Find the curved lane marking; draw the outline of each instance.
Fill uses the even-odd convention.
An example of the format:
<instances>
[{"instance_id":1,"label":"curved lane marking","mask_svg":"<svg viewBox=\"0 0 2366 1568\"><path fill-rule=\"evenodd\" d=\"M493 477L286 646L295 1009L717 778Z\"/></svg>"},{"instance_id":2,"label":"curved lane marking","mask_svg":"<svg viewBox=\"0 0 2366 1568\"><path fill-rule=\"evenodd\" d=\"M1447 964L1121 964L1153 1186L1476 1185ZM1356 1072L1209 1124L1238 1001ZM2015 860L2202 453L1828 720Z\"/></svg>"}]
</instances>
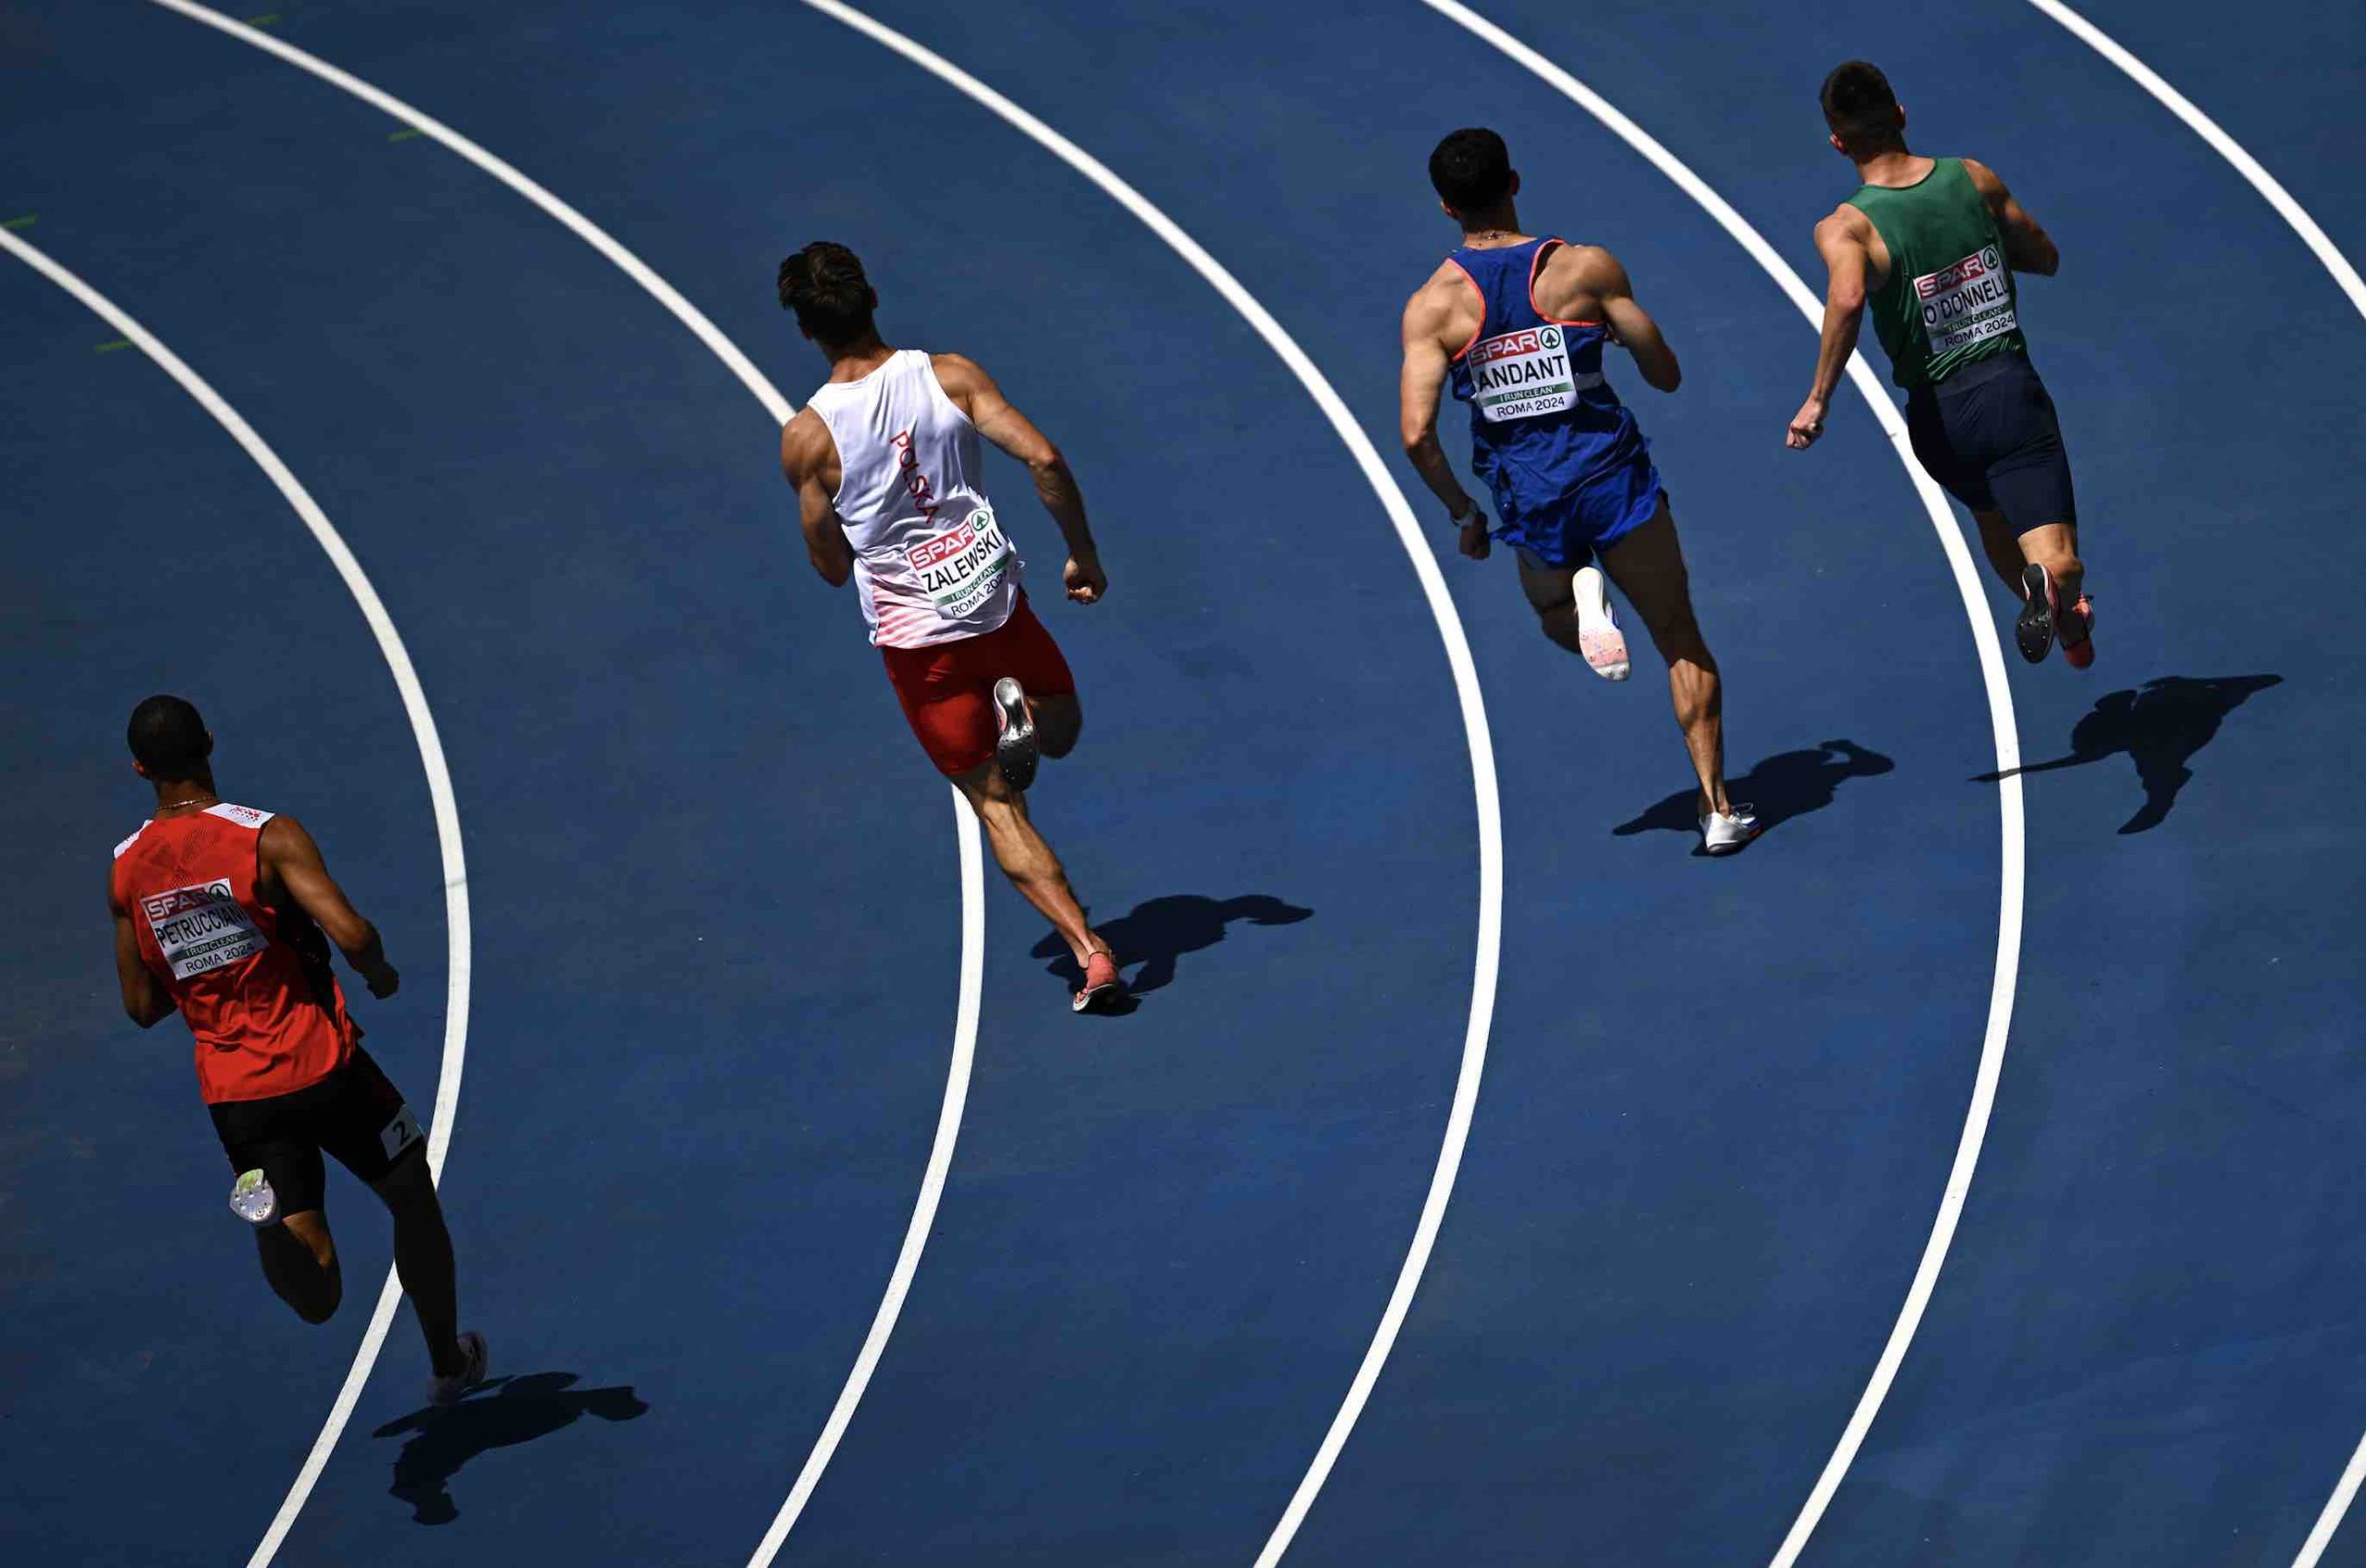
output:
<instances>
[{"instance_id":1,"label":"curved lane marking","mask_svg":"<svg viewBox=\"0 0 2366 1568\"><path fill-rule=\"evenodd\" d=\"M1919 1327L1956 1232L1987 1129L2007 1039L2018 978L2024 893L2024 820L2017 728L2001 651L1973 561L1943 492L1913 460L1902 415L1860 354L1851 356L1849 379L1871 407L1923 504L1953 572L1971 628L1985 687L1998 770L2006 775L2000 785L2001 889L1995 966L1985 1031L1970 1103L1934 1223L1898 1317L1840 1440L1774 1559L1774 1568L1790 1568L1805 1546L1871 1428ZM1744 249L1809 321L1820 328L1823 303L1749 223L1667 149L1569 72L1456 0L1423 0L1424 4L1478 36L1578 103L1684 191Z\"/></svg>"},{"instance_id":2,"label":"curved lane marking","mask_svg":"<svg viewBox=\"0 0 2366 1568\"><path fill-rule=\"evenodd\" d=\"M1457 612L1412 510L1368 438L1319 369L1264 307L1201 246L1155 205L1091 154L1004 95L933 52L838 0L804 0L805 4L879 43L960 92L1052 153L1140 220L1231 305L1296 376L1349 452L1387 514L1417 575L1443 641L1453 676L1471 760L1480 854L1480 893L1472 995L1457 1086L1436 1166L1407 1256L1365 1355L1305 1476L1259 1559L1261 1565L1278 1561L1351 1431L1393 1347L1427 1262L1456 1181L1482 1075L1496 985L1501 921L1502 853L1495 768L1478 677ZM768 1568L811 1489L802 1477L750 1561L750 1568Z\"/></svg>"},{"instance_id":3,"label":"curved lane marking","mask_svg":"<svg viewBox=\"0 0 2366 1568\"><path fill-rule=\"evenodd\" d=\"M2366 281L2289 192L2238 142L2192 103L2131 53L2060 0L2029 0L2034 6L2124 72L2216 151L2278 213L2320 261L2361 317L2366 317Z\"/></svg>"},{"instance_id":4,"label":"curved lane marking","mask_svg":"<svg viewBox=\"0 0 2366 1568\"><path fill-rule=\"evenodd\" d=\"M976 820L957 791L950 791L956 815L962 915L961 963L955 1038L945 1089L923 1180L885 1291L852 1367L804 1469L816 1480L846 1427L891 1335L928 1240L957 1143L974 1058L982 983L984 903L982 842ZM795 407L708 319L637 256L567 202L472 140L403 101L302 50L189 0L151 0L155 4L281 58L430 137L533 203L608 259L681 322L738 378L777 424L787 424ZM264 1568L308 1495L344 1425L369 1367L359 1360L346 1390L274 1525L248 1568ZM392 1294L381 1300L382 1319L392 1312ZM811 1481L802 1474L799 1482L810 1492Z\"/></svg>"},{"instance_id":5,"label":"curved lane marking","mask_svg":"<svg viewBox=\"0 0 2366 1568\"><path fill-rule=\"evenodd\" d=\"M374 588L342 537L287 467L226 400L139 322L79 277L15 235L0 229L0 246L99 315L158 365L234 439L278 489L326 554L363 614L397 687L426 773L436 827L445 892L448 973L445 1041L427 1149L432 1175L440 1176L452 1134L465 1057L470 988L471 927L466 871L457 805L438 732L409 654ZM357 1353L323 1430L249 1564L256 1568L270 1562L315 1482L354 1408L388 1331L402 1293L398 1278L390 1267Z\"/></svg>"},{"instance_id":6,"label":"curved lane marking","mask_svg":"<svg viewBox=\"0 0 2366 1568\"><path fill-rule=\"evenodd\" d=\"M2313 254L2360 316L2366 318L2366 282L2300 204L2242 145L2131 52L2060 0L2031 0L2031 4L2124 72L2217 152L2272 207ZM2366 1478L2366 1439L2360 1440L2294 1562L2294 1568L2315 1568Z\"/></svg>"},{"instance_id":7,"label":"curved lane marking","mask_svg":"<svg viewBox=\"0 0 2366 1568\"><path fill-rule=\"evenodd\" d=\"M407 103L292 44L189 0L149 0L153 4L275 56L362 101L439 143L496 179L567 227L626 273L698 336L762 404L777 423L785 425L796 411L793 406L706 317L631 251L570 205L477 143Z\"/></svg>"}]
</instances>

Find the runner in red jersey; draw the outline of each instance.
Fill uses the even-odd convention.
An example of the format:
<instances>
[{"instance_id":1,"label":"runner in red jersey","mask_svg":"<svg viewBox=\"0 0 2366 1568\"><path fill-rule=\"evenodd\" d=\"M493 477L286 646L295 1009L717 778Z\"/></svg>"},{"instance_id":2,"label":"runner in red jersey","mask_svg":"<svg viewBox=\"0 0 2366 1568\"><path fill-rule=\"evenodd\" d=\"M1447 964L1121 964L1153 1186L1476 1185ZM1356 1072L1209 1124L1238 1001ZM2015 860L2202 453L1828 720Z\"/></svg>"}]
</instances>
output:
<instances>
[{"instance_id":1,"label":"runner in red jersey","mask_svg":"<svg viewBox=\"0 0 2366 1568\"><path fill-rule=\"evenodd\" d=\"M777 280L780 301L831 364L831 376L782 432L783 473L797 492L811 563L833 588L853 581L860 608L914 734L934 764L973 806L1001 869L1067 943L1080 977L1071 1003L1078 1013L1125 1005L1116 954L1090 924L1057 857L1031 822L1026 795L1041 758L1067 756L1080 733L1081 712L1071 671L1022 588L1023 561L982 485L982 437L1026 465L1070 553L1062 575L1068 600L1091 606L1108 590L1076 480L1061 453L1008 401L981 366L957 355L891 348L874 325L875 296L854 252L838 244L816 241L782 261Z\"/></svg>"},{"instance_id":2,"label":"runner in red jersey","mask_svg":"<svg viewBox=\"0 0 2366 1568\"><path fill-rule=\"evenodd\" d=\"M453 1253L415 1115L365 1051L329 961L332 940L378 998L392 997L400 982L376 933L327 873L318 847L295 819L221 801L211 772L212 738L193 705L162 695L140 703L128 728L136 770L156 791L155 815L116 848L108 885L119 981L127 1014L144 1029L178 1010L194 1036L198 1084L237 1177L230 1204L254 1229L263 1272L275 1292L308 1323L327 1321L341 1300L340 1265L323 1211L324 1150L378 1193L393 1216L396 1266L426 1341L433 1370L431 1399L448 1404L486 1374L483 1336L457 1331Z\"/></svg>"}]
</instances>

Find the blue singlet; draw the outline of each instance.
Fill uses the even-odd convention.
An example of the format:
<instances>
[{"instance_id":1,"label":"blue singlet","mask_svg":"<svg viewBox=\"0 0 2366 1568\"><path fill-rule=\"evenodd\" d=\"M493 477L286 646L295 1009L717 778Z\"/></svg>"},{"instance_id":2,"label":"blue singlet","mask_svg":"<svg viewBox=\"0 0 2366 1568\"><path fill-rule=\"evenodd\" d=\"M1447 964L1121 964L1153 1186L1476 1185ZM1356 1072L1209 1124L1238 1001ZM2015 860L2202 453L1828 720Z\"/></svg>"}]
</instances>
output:
<instances>
[{"instance_id":1,"label":"blue singlet","mask_svg":"<svg viewBox=\"0 0 2366 1568\"><path fill-rule=\"evenodd\" d=\"M1482 323L1450 368L1452 395L1470 405L1474 473L1488 485L1501 523L1494 535L1555 567L1581 565L1652 517L1663 488L1636 420L1607 383L1601 369L1607 327L1601 322L1560 322L1543 316L1533 304L1531 287L1545 257L1564 241L1545 237L1506 248L1457 249L1449 259L1475 286L1485 309Z\"/></svg>"}]
</instances>

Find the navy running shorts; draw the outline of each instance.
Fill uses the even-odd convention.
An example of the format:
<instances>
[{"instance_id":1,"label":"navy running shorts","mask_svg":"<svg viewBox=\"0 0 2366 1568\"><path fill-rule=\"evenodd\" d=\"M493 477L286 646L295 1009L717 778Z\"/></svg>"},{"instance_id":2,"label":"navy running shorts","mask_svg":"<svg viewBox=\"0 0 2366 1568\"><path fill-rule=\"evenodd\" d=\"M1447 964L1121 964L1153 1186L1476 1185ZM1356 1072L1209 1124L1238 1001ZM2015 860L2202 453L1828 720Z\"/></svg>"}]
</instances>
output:
<instances>
[{"instance_id":1,"label":"navy running shorts","mask_svg":"<svg viewBox=\"0 0 2366 1568\"><path fill-rule=\"evenodd\" d=\"M1915 388L1908 397L1906 415L1912 448L1921 464L1951 495L1973 511L2002 513L2017 535L2050 524L2077 524L2071 475L2053 399L2025 354L2004 353L1975 362L1935 385Z\"/></svg>"}]
</instances>

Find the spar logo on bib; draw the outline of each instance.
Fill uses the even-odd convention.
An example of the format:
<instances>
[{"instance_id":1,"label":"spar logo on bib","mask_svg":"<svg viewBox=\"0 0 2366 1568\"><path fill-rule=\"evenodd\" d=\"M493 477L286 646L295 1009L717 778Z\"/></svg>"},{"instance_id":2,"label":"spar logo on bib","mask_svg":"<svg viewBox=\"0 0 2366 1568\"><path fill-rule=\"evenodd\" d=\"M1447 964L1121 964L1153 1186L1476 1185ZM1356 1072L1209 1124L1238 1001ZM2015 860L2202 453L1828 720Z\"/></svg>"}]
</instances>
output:
<instances>
[{"instance_id":1,"label":"spar logo on bib","mask_svg":"<svg viewBox=\"0 0 2366 1568\"><path fill-rule=\"evenodd\" d=\"M906 548L906 558L933 605L946 617L957 619L977 609L1002 585L1015 553L990 508L980 507L954 528L922 538Z\"/></svg>"},{"instance_id":2,"label":"spar logo on bib","mask_svg":"<svg viewBox=\"0 0 2366 1568\"><path fill-rule=\"evenodd\" d=\"M1936 356L2014 331L2018 325L2009 274L1996 246L1990 245L1940 270L1914 278L1914 289L1932 354Z\"/></svg>"},{"instance_id":3,"label":"spar logo on bib","mask_svg":"<svg viewBox=\"0 0 2366 1568\"><path fill-rule=\"evenodd\" d=\"M183 887L143 898L140 905L162 954L176 979L186 979L233 965L263 951L269 942L237 899L226 878Z\"/></svg>"},{"instance_id":4,"label":"spar logo on bib","mask_svg":"<svg viewBox=\"0 0 2366 1568\"><path fill-rule=\"evenodd\" d=\"M1466 359L1476 406L1482 418L1492 423L1575 408L1580 388L1602 384L1599 374L1579 377L1574 374L1563 330L1548 324L1499 334L1474 344Z\"/></svg>"}]
</instances>

